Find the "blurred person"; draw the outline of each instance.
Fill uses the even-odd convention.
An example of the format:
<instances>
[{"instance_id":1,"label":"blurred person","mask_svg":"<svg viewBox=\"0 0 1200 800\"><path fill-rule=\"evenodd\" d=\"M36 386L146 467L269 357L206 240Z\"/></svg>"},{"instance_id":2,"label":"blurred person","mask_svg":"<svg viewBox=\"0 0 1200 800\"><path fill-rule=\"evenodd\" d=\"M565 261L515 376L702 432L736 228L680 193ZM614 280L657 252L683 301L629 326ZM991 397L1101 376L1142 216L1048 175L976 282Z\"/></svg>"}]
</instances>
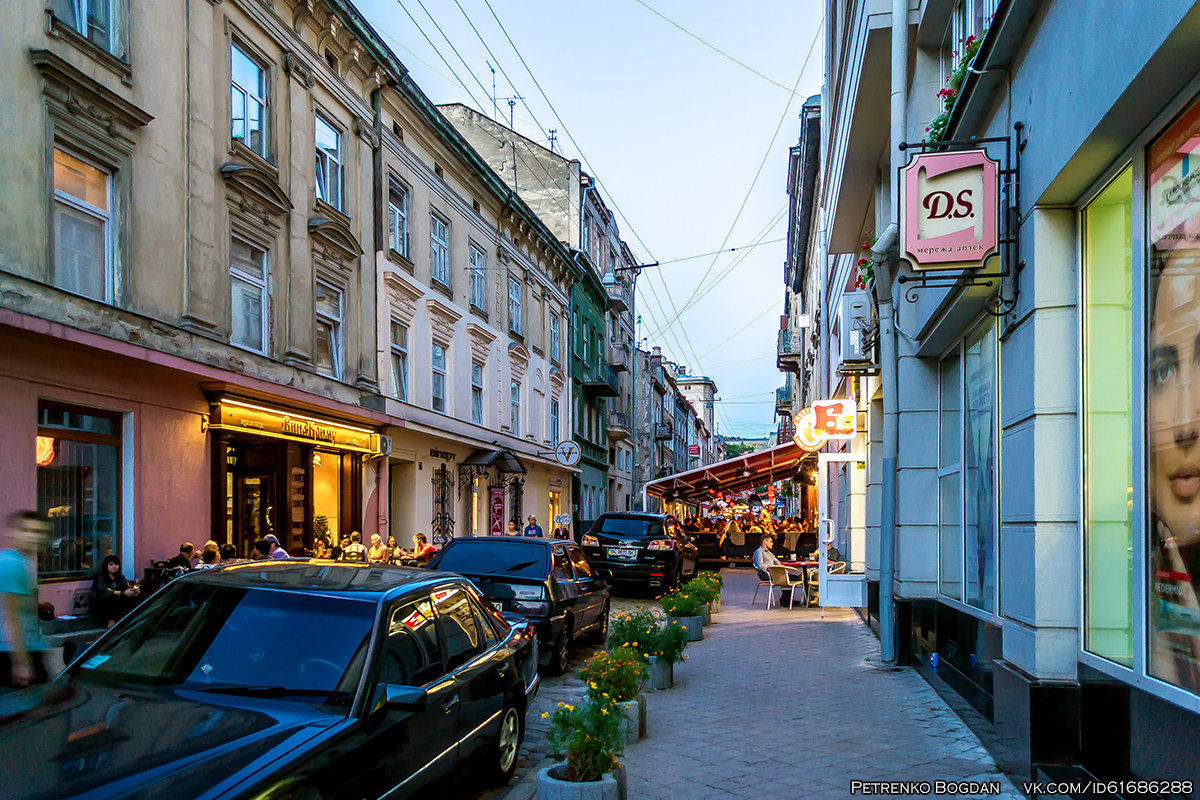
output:
<instances>
[{"instance_id":1,"label":"blurred person","mask_svg":"<svg viewBox=\"0 0 1200 800\"><path fill-rule=\"evenodd\" d=\"M8 523L8 538L11 548L0 550L0 687L19 688L48 681L44 652L49 647L41 633L37 613L38 598L37 555L49 537L50 526L36 511L18 511L9 516Z\"/></svg>"},{"instance_id":2,"label":"blurred person","mask_svg":"<svg viewBox=\"0 0 1200 800\"><path fill-rule=\"evenodd\" d=\"M520 531L518 528L518 523L514 520L508 521L507 535L512 536L520 536Z\"/></svg>"},{"instance_id":3,"label":"blurred person","mask_svg":"<svg viewBox=\"0 0 1200 800\"><path fill-rule=\"evenodd\" d=\"M386 547L387 549L387 559L389 563L398 563L401 557L402 549L398 546L397 541L395 536L388 536Z\"/></svg>"},{"instance_id":4,"label":"blurred person","mask_svg":"<svg viewBox=\"0 0 1200 800\"><path fill-rule=\"evenodd\" d=\"M236 546L230 543L226 543L219 546L220 559L221 563L230 563L238 560Z\"/></svg>"},{"instance_id":5,"label":"blurred person","mask_svg":"<svg viewBox=\"0 0 1200 800\"><path fill-rule=\"evenodd\" d=\"M220 564L221 560L219 549L214 547L210 548L206 546L201 553L200 560L193 569L196 570L203 570L215 568Z\"/></svg>"}]
</instances>

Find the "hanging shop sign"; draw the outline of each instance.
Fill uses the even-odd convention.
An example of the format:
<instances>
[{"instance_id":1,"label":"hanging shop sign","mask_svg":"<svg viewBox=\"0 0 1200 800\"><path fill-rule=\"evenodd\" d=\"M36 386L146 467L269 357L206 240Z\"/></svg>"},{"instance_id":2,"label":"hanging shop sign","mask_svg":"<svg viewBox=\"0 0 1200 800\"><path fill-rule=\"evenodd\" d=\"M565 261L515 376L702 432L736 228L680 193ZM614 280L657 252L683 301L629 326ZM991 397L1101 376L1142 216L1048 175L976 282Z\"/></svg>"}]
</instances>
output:
<instances>
[{"instance_id":1,"label":"hanging shop sign","mask_svg":"<svg viewBox=\"0 0 1200 800\"><path fill-rule=\"evenodd\" d=\"M793 440L799 447L810 450L818 450L829 440L845 440L854 438L857 434L857 410L854 401L849 399L828 400L816 401L796 414L794 419L795 433Z\"/></svg>"},{"instance_id":2,"label":"hanging shop sign","mask_svg":"<svg viewBox=\"0 0 1200 800\"><path fill-rule=\"evenodd\" d=\"M999 165L981 149L917 154L901 172L902 187L900 253L916 271L977 269L999 251Z\"/></svg>"},{"instance_id":3,"label":"hanging shop sign","mask_svg":"<svg viewBox=\"0 0 1200 800\"><path fill-rule=\"evenodd\" d=\"M503 487L491 487L489 490L489 510L490 534L494 536L506 535L504 516L505 496L505 491Z\"/></svg>"},{"instance_id":4,"label":"hanging shop sign","mask_svg":"<svg viewBox=\"0 0 1200 800\"><path fill-rule=\"evenodd\" d=\"M555 459L562 465L568 467L573 467L578 464L581 456L581 448L576 442L568 440L559 443L554 451Z\"/></svg>"},{"instance_id":5,"label":"hanging shop sign","mask_svg":"<svg viewBox=\"0 0 1200 800\"><path fill-rule=\"evenodd\" d=\"M822 449L827 438L815 428L815 415L811 407L806 407L796 414L793 421L795 429L793 440L796 445L804 449L812 451Z\"/></svg>"},{"instance_id":6,"label":"hanging shop sign","mask_svg":"<svg viewBox=\"0 0 1200 800\"><path fill-rule=\"evenodd\" d=\"M301 415L226 398L212 405L208 428L212 429L241 432L274 438L325 445L337 449L376 454L380 453L380 436L369 429L362 429L327 420Z\"/></svg>"},{"instance_id":7,"label":"hanging shop sign","mask_svg":"<svg viewBox=\"0 0 1200 800\"><path fill-rule=\"evenodd\" d=\"M689 457L700 457L700 447L697 443L693 445L689 445L688 450Z\"/></svg>"}]
</instances>

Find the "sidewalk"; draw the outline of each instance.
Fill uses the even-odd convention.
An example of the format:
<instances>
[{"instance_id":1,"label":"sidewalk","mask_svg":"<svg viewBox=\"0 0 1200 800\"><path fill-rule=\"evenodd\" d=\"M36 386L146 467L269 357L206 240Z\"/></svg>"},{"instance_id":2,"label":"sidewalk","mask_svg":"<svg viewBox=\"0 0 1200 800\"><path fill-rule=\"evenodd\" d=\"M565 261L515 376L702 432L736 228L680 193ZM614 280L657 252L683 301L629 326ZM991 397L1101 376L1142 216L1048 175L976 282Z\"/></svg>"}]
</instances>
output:
<instances>
[{"instance_id":1,"label":"sidewalk","mask_svg":"<svg viewBox=\"0 0 1200 800\"><path fill-rule=\"evenodd\" d=\"M1001 781L1001 797L1022 798L972 733L920 676L910 669L881 669L877 639L850 610L828 609L822 621L820 609L766 609L761 590L756 606L750 604L756 579L752 570L726 570L722 612L705 631L705 640L690 645L691 660L677 668L675 689L649 695L648 736L625 752L630 800L730 798L761 798L767 794L813 798L851 797L851 781Z\"/></svg>"}]
</instances>

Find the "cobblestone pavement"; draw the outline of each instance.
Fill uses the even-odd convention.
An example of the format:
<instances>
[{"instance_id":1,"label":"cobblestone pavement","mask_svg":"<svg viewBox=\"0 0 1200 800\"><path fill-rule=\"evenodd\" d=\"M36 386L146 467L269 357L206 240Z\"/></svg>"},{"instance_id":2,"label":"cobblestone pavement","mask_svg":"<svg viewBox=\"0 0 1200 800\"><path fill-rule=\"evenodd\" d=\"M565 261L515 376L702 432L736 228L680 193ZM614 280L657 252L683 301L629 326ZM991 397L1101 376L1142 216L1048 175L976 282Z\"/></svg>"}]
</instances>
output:
<instances>
[{"instance_id":1,"label":"cobblestone pavement","mask_svg":"<svg viewBox=\"0 0 1200 800\"><path fill-rule=\"evenodd\" d=\"M704 640L689 645L690 661L676 667L674 689L648 695L648 736L625 750L629 800L733 798L760 798L770 793L809 798L849 798L852 779L871 781L999 781L1001 796L1013 800L1024 797L999 770L977 738L920 676L910 669L882 669L877 638L849 610L820 609L766 609L761 591L756 605L750 605L756 580L752 571L726 569L722 611L706 629ZM479 799L527 800L535 795L536 770L545 764L545 725L540 712L582 696L584 687L573 671L595 648L576 651L571 674L546 680L528 718L529 729L517 777L507 788L467 795ZM631 609L649 601L614 600L614 610Z\"/></svg>"}]
</instances>

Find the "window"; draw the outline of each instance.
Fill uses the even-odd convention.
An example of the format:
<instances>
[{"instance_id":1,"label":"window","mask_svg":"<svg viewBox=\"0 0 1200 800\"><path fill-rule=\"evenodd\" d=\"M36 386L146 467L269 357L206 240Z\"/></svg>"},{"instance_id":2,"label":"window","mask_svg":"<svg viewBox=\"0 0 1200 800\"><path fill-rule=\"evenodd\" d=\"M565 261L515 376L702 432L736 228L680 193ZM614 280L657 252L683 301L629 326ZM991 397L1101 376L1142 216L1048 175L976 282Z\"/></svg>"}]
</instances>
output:
<instances>
[{"instance_id":1,"label":"window","mask_svg":"<svg viewBox=\"0 0 1200 800\"><path fill-rule=\"evenodd\" d=\"M1127 494L1133 484L1132 361L1132 168L1127 168L1082 211L1084 412L1083 436L1085 649L1129 667L1133 667L1132 508Z\"/></svg>"},{"instance_id":2,"label":"window","mask_svg":"<svg viewBox=\"0 0 1200 800\"><path fill-rule=\"evenodd\" d=\"M558 400L551 400L550 411L551 445L556 447L559 442L559 426L560 422L559 417L560 413Z\"/></svg>"},{"instance_id":3,"label":"window","mask_svg":"<svg viewBox=\"0 0 1200 800\"><path fill-rule=\"evenodd\" d=\"M54 152L54 221L55 255L53 282L58 288L104 302L112 302L114 297L114 282L112 264L112 184L110 174L56 148Z\"/></svg>"},{"instance_id":4,"label":"window","mask_svg":"<svg viewBox=\"0 0 1200 800\"><path fill-rule=\"evenodd\" d=\"M471 404L472 422L478 425L483 425L484 421L484 364L473 360L471 376Z\"/></svg>"},{"instance_id":5,"label":"window","mask_svg":"<svg viewBox=\"0 0 1200 800\"><path fill-rule=\"evenodd\" d=\"M394 181L390 181L388 210L389 220L389 248L407 259L409 255L408 238L408 190L402 185Z\"/></svg>"},{"instance_id":6,"label":"window","mask_svg":"<svg viewBox=\"0 0 1200 800\"><path fill-rule=\"evenodd\" d=\"M115 34L116 24L116 0L55 0L54 5L55 16L74 30L105 51L117 54L118 42Z\"/></svg>"},{"instance_id":7,"label":"window","mask_svg":"<svg viewBox=\"0 0 1200 800\"><path fill-rule=\"evenodd\" d=\"M516 436L520 436L520 399L521 401L520 382L513 380L510 385L510 426L512 435Z\"/></svg>"},{"instance_id":8,"label":"window","mask_svg":"<svg viewBox=\"0 0 1200 800\"><path fill-rule=\"evenodd\" d=\"M392 386L393 396L397 399L407 402L408 374L408 328L403 324L394 320L390 324L391 354Z\"/></svg>"},{"instance_id":9,"label":"window","mask_svg":"<svg viewBox=\"0 0 1200 800\"><path fill-rule=\"evenodd\" d=\"M315 364L320 373L340 379L342 374L342 292L318 280L315 285L315 307L316 329Z\"/></svg>"},{"instance_id":10,"label":"window","mask_svg":"<svg viewBox=\"0 0 1200 800\"><path fill-rule=\"evenodd\" d=\"M550 354L552 361L559 362L560 360L561 335L560 328L560 319L557 314L552 314L550 320Z\"/></svg>"},{"instance_id":11,"label":"window","mask_svg":"<svg viewBox=\"0 0 1200 800\"><path fill-rule=\"evenodd\" d=\"M341 150L341 133L321 116L317 113L315 121L316 194L318 199L325 202L337 210L343 210L342 198L343 194L342 183L343 157Z\"/></svg>"},{"instance_id":12,"label":"window","mask_svg":"<svg viewBox=\"0 0 1200 800\"><path fill-rule=\"evenodd\" d=\"M435 343L432 346L432 409L442 413L446 413L446 350L443 345Z\"/></svg>"},{"instance_id":13,"label":"window","mask_svg":"<svg viewBox=\"0 0 1200 800\"><path fill-rule=\"evenodd\" d=\"M487 307L486 300L486 257L483 251L472 243L469 247L470 291L470 302L473 307L486 312Z\"/></svg>"},{"instance_id":14,"label":"window","mask_svg":"<svg viewBox=\"0 0 1200 800\"><path fill-rule=\"evenodd\" d=\"M509 312L509 325L510 331L520 334L522 331L522 320L521 315L522 307L522 288L521 281L510 275L509 280L508 306Z\"/></svg>"},{"instance_id":15,"label":"window","mask_svg":"<svg viewBox=\"0 0 1200 800\"><path fill-rule=\"evenodd\" d=\"M120 552L120 446L121 428L119 416L96 411L42 403L38 409L38 427L35 450L37 511L51 522L51 534L39 555L39 578L83 577L95 574L105 556Z\"/></svg>"},{"instance_id":16,"label":"window","mask_svg":"<svg viewBox=\"0 0 1200 800\"><path fill-rule=\"evenodd\" d=\"M230 273L231 281L231 344L264 354L267 350L269 323L268 313L267 260L265 252L234 238L231 242Z\"/></svg>"},{"instance_id":17,"label":"window","mask_svg":"<svg viewBox=\"0 0 1200 800\"><path fill-rule=\"evenodd\" d=\"M388 624L386 645L381 656L379 683L411 686L423 686L443 675L442 654L436 624L436 617L431 600L427 597L401 604L391 613Z\"/></svg>"},{"instance_id":18,"label":"window","mask_svg":"<svg viewBox=\"0 0 1200 800\"><path fill-rule=\"evenodd\" d=\"M240 48L237 44L232 44L231 52L231 138L242 143L251 150L264 158L268 157L267 136L267 72L259 63Z\"/></svg>"},{"instance_id":19,"label":"window","mask_svg":"<svg viewBox=\"0 0 1200 800\"><path fill-rule=\"evenodd\" d=\"M430 222L431 238L431 279L448 287L450 283L449 264L449 252L448 223L435 214L431 214Z\"/></svg>"},{"instance_id":20,"label":"window","mask_svg":"<svg viewBox=\"0 0 1200 800\"><path fill-rule=\"evenodd\" d=\"M444 643L447 671L452 672L475 658L483 649L481 636L467 594L459 587L454 587L434 593L438 621Z\"/></svg>"}]
</instances>

